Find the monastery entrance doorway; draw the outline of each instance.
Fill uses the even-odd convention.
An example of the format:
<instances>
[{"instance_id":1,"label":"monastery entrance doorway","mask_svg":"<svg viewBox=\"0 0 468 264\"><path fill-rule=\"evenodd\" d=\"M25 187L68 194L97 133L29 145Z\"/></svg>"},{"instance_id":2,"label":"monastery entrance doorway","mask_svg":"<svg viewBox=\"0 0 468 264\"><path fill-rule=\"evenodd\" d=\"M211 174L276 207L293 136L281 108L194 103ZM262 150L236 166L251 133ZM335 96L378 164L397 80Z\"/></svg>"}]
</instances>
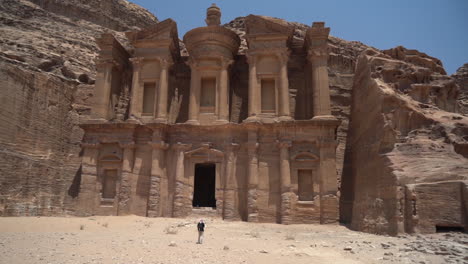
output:
<instances>
[{"instance_id":1,"label":"monastery entrance doorway","mask_svg":"<svg viewBox=\"0 0 468 264\"><path fill-rule=\"evenodd\" d=\"M193 207L209 207L216 208L215 189L216 167L215 163L199 163L195 165L194 190L193 201L192 203Z\"/></svg>"}]
</instances>

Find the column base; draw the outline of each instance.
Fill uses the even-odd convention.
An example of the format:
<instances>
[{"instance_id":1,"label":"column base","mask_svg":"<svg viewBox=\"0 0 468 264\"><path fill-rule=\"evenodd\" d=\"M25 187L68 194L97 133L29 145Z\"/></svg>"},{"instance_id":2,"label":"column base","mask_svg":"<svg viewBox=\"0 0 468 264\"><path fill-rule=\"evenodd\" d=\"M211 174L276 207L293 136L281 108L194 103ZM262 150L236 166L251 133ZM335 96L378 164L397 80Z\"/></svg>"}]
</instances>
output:
<instances>
[{"instance_id":1,"label":"column base","mask_svg":"<svg viewBox=\"0 0 468 264\"><path fill-rule=\"evenodd\" d=\"M282 122L283 121L291 121L294 119L290 116L280 116L278 119L278 121Z\"/></svg>"},{"instance_id":2,"label":"column base","mask_svg":"<svg viewBox=\"0 0 468 264\"><path fill-rule=\"evenodd\" d=\"M243 121L244 122L248 123L249 122L260 122L261 120L262 119L257 116L249 116L248 118Z\"/></svg>"},{"instance_id":3,"label":"column base","mask_svg":"<svg viewBox=\"0 0 468 264\"><path fill-rule=\"evenodd\" d=\"M314 120L337 120L337 118L335 116L331 115L317 115L319 116L315 116L311 119Z\"/></svg>"},{"instance_id":4,"label":"column base","mask_svg":"<svg viewBox=\"0 0 468 264\"><path fill-rule=\"evenodd\" d=\"M215 121L214 122L214 123L220 125L224 124L228 124L230 122L228 120L224 120L220 119Z\"/></svg>"},{"instance_id":5,"label":"column base","mask_svg":"<svg viewBox=\"0 0 468 264\"><path fill-rule=\"evenodd\" d=\"M165 118L159 117L154 120L156 123L162 123L166 124L167 122L167 118Z\"/></svg>"},{"instance_id":6,"label":"column base","mask_svg":"<svg viewBox=\"0 0 468 264\"><path fill-rule=\"evenodd\" d=\"M185 122L186 124L195 125L199 125L200 124L198 120L189 120Z\"/></svg>"}]
</instances>

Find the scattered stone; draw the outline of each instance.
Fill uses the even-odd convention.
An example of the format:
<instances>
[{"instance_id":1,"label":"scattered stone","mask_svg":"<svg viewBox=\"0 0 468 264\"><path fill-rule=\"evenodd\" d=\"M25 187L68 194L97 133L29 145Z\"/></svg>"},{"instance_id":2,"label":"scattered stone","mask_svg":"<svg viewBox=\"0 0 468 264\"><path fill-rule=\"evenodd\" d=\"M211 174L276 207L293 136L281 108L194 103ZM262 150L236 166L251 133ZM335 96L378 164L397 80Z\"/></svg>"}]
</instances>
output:
<instances>
[{"instance_id":1,"label":"scattered stone","mask_svg":"<svg viewBox=\"0 0 468 264\"><path fill-rule=\"evenodd\" d=\"M173 241L171 241L169 245L171 247L175 247L178 245Z\"/></svg>"}]
</instances>

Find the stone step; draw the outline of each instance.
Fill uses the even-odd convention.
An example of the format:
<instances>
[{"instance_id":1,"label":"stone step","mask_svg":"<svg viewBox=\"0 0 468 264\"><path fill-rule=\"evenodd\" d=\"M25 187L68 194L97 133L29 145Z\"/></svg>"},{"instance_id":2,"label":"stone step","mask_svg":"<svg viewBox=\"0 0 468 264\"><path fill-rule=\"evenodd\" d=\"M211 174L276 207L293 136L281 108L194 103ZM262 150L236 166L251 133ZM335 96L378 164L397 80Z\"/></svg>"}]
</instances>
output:
<instances>
[{"instance_id":1,"label":"stone step","mask_svg":"<svg viewBox=\"0 0 468 264\"><path fill-rule=\"evenodd\" d=\"M217 210L215 208L209 207L194 207L193 206L192 211L190 216L200 218L217 218L221 217L217 214Z\"/></svg>"}]
</instances>

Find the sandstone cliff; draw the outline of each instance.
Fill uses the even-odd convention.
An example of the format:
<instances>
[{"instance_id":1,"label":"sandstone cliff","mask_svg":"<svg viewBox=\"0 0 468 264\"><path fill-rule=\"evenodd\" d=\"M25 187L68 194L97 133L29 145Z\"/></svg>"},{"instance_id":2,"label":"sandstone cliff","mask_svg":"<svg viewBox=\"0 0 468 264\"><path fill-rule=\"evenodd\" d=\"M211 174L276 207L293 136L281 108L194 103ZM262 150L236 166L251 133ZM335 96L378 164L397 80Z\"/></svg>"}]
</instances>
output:
<instances>
[{"instance_id":1,"label":"sandstone cliff","mask_svg":"<svg viewBox=\"0 0 468 264\"><path fill-rule=\"evenodd\" d=\"M413 54L417 52L398 48L381 52L371 48L360 56L356 67L353 88L350 123L342 181L341 212L341 221L350 223L353 229L376 233L396 234L402 232L433 232L440 227L466 228L466 209L468 174L467 149L468 117L443 110L455 110L458 87L453 84L453 80L444 75L443 69L438 67L438 61L425 55L414 61L406 60L396 55L401 52Z\"/></svg>"},{"instance_id":2,"label":"sandstone cliff","mask_svg":"<svg viewBox=\"0 0 468 264\"><path fill-rule=\"evenodd\" d=\"M95 59L99 50L94 39L104 32L112 32L125 44L122 33L111 30L125 30L157 23L157 19L144 9L124 0L80 1L42 1L4 0L0 6L0 95L1 102L0 107L0 215L56 215L66 213L69 203L78 190L80 171L80 143L83 131L77 126L80 114L88 114L93 91L93 85L95 77Z\"/></svg>"},{"instance_id":3,"label":"sandstone cliff","mask_svg":"<svg viewBox=\"0 0 468 264\"><path fill-rule=\"evenodd\" d=\"M468 115L468 63L467 63L462 66L451 76L455 81L458 85L460 89L460 94L458 99L459 103L459 112L465 115Z\"/></svg>"}]
</instances>

